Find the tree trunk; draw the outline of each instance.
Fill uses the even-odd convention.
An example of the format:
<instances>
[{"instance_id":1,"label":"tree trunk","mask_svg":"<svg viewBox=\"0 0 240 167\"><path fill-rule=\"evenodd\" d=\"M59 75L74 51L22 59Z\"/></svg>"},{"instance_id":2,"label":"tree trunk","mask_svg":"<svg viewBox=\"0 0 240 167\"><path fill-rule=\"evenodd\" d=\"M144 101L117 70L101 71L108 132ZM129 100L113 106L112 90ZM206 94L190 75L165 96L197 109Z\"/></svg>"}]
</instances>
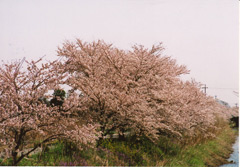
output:
<instances>
[{"instance_id":1,"label":"tree trunk","mask_svg":"<svg viewBox=\"0 0 240 167\"><path fill-rule=\"evenodd\" d=\"M120 141L124 141L125 139L125 137L123 133L121 134L119 134L119 139Z\"/></svg>"},{"instance_id":2,"label":"tree trunk","mask_svg":"<svg viewBox=\"0 0 240 167\"><path fill-rule=\"evenodd\" d=\"M12 165L15 166L16 166L18 162L17 161L17 153L14 149L14 151L12 151L12 156L13 160Z\"/></svg>"}]
</instances>

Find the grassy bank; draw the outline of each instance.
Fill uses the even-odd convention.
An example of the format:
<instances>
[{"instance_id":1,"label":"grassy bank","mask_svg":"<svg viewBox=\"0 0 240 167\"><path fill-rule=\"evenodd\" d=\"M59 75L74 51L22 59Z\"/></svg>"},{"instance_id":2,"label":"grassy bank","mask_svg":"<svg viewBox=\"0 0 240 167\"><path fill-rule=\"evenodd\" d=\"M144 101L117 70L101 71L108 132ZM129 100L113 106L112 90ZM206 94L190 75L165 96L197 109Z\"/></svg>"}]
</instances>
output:
<instances>
[{"instance_id":1,"label":"grassy bank","mask_svg":"<svg viewBox=\"0 0 240 167\"><path fill-rule=\"evenodd\" d=\"M226 163L226 160L229 156L232 150L232 145L238 132L232 129L227 125L215 139L199 142L199 143L184 145L177 142L172 139L162 137L156 145L144 137L139 140L133 137L123 141L110 139L106 139L100 142L98 148L88 148L81 150L77 150L73 144L59 141L55 143L54 147L46 148L44 152L30 156L21 161L19 165L27 166L38 165L51 165L70 166L74 165L83 166L89 165L94 166L111 166L115 165L120 166L217 166ZM11 165L11 160L9 159L3 162L0 159L0 165Z\"/></svg>"},{"instance_id":2,"label":"grassy bank","mask_svg":"<svg viewBox=\"0 0 240 167\"><path fill-rule=\"evenodd\" d=\"M187 146L176 155L177 156L167 158L169 162L164 165L169 166L210 166L215 167L229 162L226 160L230 155L233 150L232 149L232 145L235 141L236 137L238 133L232 129L228 128L227 128L215 138L215 139L203 142L195 145L191 145Z\"/></svg>"}]
</instances>

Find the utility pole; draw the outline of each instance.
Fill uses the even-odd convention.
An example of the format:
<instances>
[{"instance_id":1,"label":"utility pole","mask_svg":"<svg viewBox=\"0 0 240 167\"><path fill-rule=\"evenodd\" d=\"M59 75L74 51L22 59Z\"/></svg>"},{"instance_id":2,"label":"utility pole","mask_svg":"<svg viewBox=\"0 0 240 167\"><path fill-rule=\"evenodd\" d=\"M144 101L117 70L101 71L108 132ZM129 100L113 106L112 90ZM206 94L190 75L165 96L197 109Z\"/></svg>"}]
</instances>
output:
<instances>
[{"instance_id":1,"label":"utility pole","mask_svg":"<svg viewBox=\"0 0 240 167\"><path fill-rule=\"evenodd\" d=\"M204 93L206 94L206 90L208 87L206 85L206 83L204 87L201 88L204 89Z\"/></svg>"}]
</instances>

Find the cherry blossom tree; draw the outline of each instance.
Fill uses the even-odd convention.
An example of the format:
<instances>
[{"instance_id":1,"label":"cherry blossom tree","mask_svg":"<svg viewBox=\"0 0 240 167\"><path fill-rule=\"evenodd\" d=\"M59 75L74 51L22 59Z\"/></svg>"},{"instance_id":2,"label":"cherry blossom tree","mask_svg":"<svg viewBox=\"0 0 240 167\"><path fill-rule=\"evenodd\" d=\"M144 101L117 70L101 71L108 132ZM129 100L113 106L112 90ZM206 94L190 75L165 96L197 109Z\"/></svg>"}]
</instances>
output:
<instances>
[{"instance_id":1,"label":"cherry blossom tree","mask_svg":"<svg viewBox=\"0 0 240 167\"><path fill-rule=\"evenodd\" d=\"M60 82L65 76L59 74L55 68L57 67L56 62L47 63L40 65L41 60L31 62L25 61L27 68L24 70L20 62L16 62L8 64L3 64L0 68L0 144L5 146L7 154L13 158L13 165L17 165L23 158L35 150L44 143L59 138L64 138L76 143L81 147L81 144L87 144L94 143L97 138L95 131L97 125L92 123L89 115L80 111L77 103L79 96L74 94L73 94L63 102L61 110L56 106L49 106L40 99L43 98L49 98L48 92L51 90L59 89Z\"/></svg>"},{"instance_id":2,"label":"cherry blossom tree","mask_svg":"<svg viewBox=\"0 0 240 167\"><path fill-rule=\"evenodd\" d=\"M173 128L173 124L165 122L169 111L158 107L167 99L163 96L168 96L168 88L175 85L176 79L178 82L178 77L182 74L189 73L185 66L178 66L175 60L161 55L163 49L161 45L154 46L149 50L140 45L134 46L132 51L124 51L107 44L101 41L90 43L83 43L80 39L75 43L68 42L63 45L63 48L59 48L58 55L62 57L62 69L68 74L68 78L65 83L76 90L80 90L83 96L80 101L82 105L86 110L95 114L97 120L101 125L101 129L104 136L113 130L121 134L128 129L132 129L137 135L145 135L152 139L156 139L160 130L169 133L177 133Z\"/></svg>"},{"instance_id":3,"label":"cherry blossom tree","mask_svg":"<svg viewBox=\"0 0 240 167\"><path fill-rule=\"evenodd\" d=\"M82 96L79 101L83 110L91 113L95 116L95 120L101 124L101 129L103 136L107 134L112 130L116 131L121 135L125 131L130 129L138 136L145 135L154 141L160 135L173 135L179 137L187 136L188 137L196 137L200 134L206 138L215 135L208 129L213 129L217 128L215 124L217 116L225 117L227 112L225 108L221 106L211 97L207 96L200 91L200 84L194 81L189 81L185 82L181 81L180 76L189 72L185 66L177 65L176 60L170 58L162 55L163 48L161 44L154 46L149 50L140 45L134 45L130 51L124 51L102 41L87 43L77 39L76 42L68 42L64 43L62 48L59 48L58 53L62 61L59 69L68 75L65 84L71 86L73 90L80 90Z\"/></svg>"}]
</instances>

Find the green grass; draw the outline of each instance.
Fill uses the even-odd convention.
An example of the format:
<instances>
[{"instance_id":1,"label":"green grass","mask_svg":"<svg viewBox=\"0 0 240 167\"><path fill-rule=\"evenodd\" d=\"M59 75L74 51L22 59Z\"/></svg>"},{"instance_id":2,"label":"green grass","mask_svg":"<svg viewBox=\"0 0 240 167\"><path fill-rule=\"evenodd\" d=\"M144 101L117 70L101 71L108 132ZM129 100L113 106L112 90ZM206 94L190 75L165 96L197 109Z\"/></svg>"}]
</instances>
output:
<instances>
[{"instance_id":1,"label":"green grass","mask_svg":"<svg viewBox=\"0 0 240 167\"><path fill-rule=\"evenodd\" d=\"M175 140L165 137L161 137L159 141L155 143L144 137L137 140L135 137L131 137L123 141L116 139L106 139L99 142L99 148L86 148L82 150L78 150L75 145L67 142L61 141L56 142L54 147L46 149L44 153L39 153L28 157L22 160L18 165L25 166L50 166L54 165L65 166L65 165L70 166L74 165L77 166L85 166L89 165L94 166L175 166L217 166L225 163L231 151L232 144L235 140L237 132L233 130L227 125L215 139L205 141L201 141L198 143L185 145L181 144ZM0 165L11 165L11 158L4 162L0 158Z\"/></svg>"},{"instance_id":2,"label":"green grass","mask_svg":"<svg viewBox=\"0 0 240 167\"><path fill-rule=\"evenodd\" d=\"M190 145L186 146L175 156L171 156L165 157L170 161L165 165L168 166L218 166L227 162L226 160L230 154L232 150L232 145L235 140L235 138L237 134L237 132L227 127L217 136L217 138L210 140L194 145Z\"/></svg>"}]
</instances>

